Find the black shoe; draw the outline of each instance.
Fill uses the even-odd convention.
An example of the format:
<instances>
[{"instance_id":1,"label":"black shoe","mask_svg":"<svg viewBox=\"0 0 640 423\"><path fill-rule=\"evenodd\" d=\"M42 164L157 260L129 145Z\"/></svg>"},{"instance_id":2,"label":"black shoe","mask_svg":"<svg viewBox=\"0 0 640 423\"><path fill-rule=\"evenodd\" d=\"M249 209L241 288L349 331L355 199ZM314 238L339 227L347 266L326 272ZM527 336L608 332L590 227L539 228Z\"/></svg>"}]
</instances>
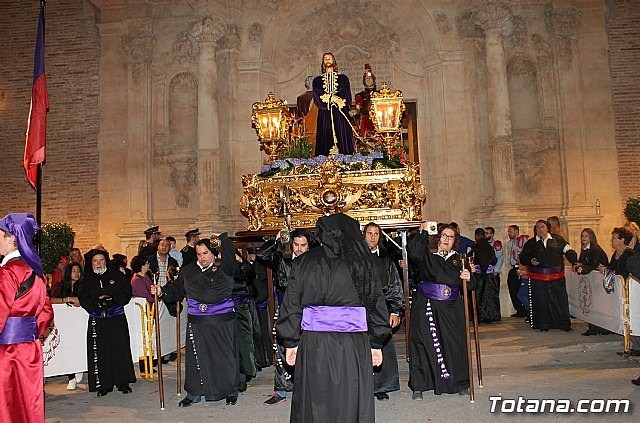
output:
<instances>
[{"instance_id":1,"label":"black shoe","mask_svg":"<svg viewBox=\"0 0 640 423\"><path fill-rule=\"evenodd\" d=\"M287 397L281 396L277 393L274 392L274 393L269 399L264 402L265 405L275 405L281 402L285 402Z\"/></svg>"},{"instance_id":2,"label":"black shoe","mask_svg":"<svg viewBox=\"0 0 640 423\"><path fill-rule=\"evenodd\" d=\"M195 403L195 402L188 398L185 398L179 402L178 407L188 407Z\"/></svg>"},{"instance_id":3,"label":"black shoe","mask_svg":"<svg viewBox=\"0 0 640 423\"><path fill-rule=\"evenodd\" d=\"M226 404L229 405L236 405L238 397L236 396L230 396L226 398Z\"/></svg>"},{"instance_id":4,"label":"black shoe","mask_svg":"<svg viewBox=\"0 0 640 423\"><path fill-rule=\"evenodd\" d=\"M520 318L527 317L527 316L526 312L517 312L513 314L510 317Z\"/></svg>"},{"instance_id":5,"label":"black shoe","mask_svg":"<svg viewBox=\"0 0 640 423\"><path fill-rule=\"evenodd\" d=\"M570 332L574 330L570 327L569 328L563 329L561 330L564 332Z\"/></svg>"},{"instance_id":6,"label":"black shoe","mask_svg":"<svg viewBox=\"0 0 640 423\"><path fill-rule=\"evenodd\" d=\"M590 336L597 335L600 333L590 328L589 329L581 334L583 336Z\"/></svg>"},{"instance_id":7,"label":"black shoe","mask_svg":"<svg viewBox=\"0 0 640 423\"><path fill-rule=\"evenodd\" d=\"M640 386L640 377L638 377L638 378L631 381L631 383L637 386Z\"/></svg>"},{"instance_id":8,"label":"black shoe","mask_svg":"<svg viewBox=\"0 0 640 423\"><path fill-rule=\"evenodd\" d=\"M412 400L423 400L423 395L421 391L414 391L412 394Z\"/></svg>"},{"instance_id":9,"label":"black shoe","mask_svg":"<svg viewBox=\"0 0 640 423\"><path fill-rule=\"evenodd\" d=\"M127 394L132 392L132 390L128 384L123 384L125 385L120 385L118 386L118 390L124 394Z\"/></svg>"},{"instance_id":10,"label":"black shoe","mask_svg":"<svg viewBox=\"0 0 640 423\"><path fill-rule=\"evenodd\" d=\"M110 391L106 390L98 390L97 393L97 397L102 397L107 395Z\"/></svg>"},{"instance_id":11,"label":"black shoe","mask_svg":"<svg viewBox=\"0 0 640 423\"><path fill-rule=\"evenodd\" d=\"M247 383L245 382L241 382L238 387L238 391L241 392L245 392L247 389Z\"/></svg>"},{"instance_id":12,"label":"black shoe","mask_svg":"<svg viewBox=\"0 0 640 423\"><path fill-rule=\"evenodd\" d=\"M177 360L177 356L178 356L176 352L172 352L174 353L170 353L168 357L169 361L172 362Z\"/></svg>"},{"instance_id":13,"label":"black shoe","mask_svg":"<svg viewBox=\"0 0 640 423\"><path fill-rule=\"evenodd\" d=\"M375 397L380 401L389 400L389 395L385 392L378 392L380 393L375 393Z\"/></svg>"},{"instance_id":14,"label":"black shoe","mask_svg":"<svg viewBox=\"0 0 640 423\"><path fill-rule=\"evenodd\" d=\"M169 355L165 356L163 356L161 360L161 363L164 364L168 364L170 360Z\"/></svg>"}]
</instances>

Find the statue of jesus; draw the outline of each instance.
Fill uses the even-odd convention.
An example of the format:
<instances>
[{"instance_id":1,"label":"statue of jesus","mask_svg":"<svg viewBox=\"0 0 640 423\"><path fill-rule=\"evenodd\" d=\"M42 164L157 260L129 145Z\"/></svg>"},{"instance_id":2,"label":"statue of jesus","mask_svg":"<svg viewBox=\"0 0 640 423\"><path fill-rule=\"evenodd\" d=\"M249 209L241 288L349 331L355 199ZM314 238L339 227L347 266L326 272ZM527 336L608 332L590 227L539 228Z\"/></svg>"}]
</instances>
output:
<instances>
[{"instance_id":1,"label":"statue of jesus","mask_svg":"<svg viewBox=\"0 0 640 423\"><path fill-rule=\"evenodd\" d=\"M318 107L318 114L316 132L316 142L315 155L328 155L332 146L337 145L340 154L354 154L354 145L352 127L348 119L348 114L352 99L349 80L346 75L338 73L338 66L333 53L325 53L322 58L321 75L314 78L313 83L314 104Z\"/></svg>"}]
</instances>

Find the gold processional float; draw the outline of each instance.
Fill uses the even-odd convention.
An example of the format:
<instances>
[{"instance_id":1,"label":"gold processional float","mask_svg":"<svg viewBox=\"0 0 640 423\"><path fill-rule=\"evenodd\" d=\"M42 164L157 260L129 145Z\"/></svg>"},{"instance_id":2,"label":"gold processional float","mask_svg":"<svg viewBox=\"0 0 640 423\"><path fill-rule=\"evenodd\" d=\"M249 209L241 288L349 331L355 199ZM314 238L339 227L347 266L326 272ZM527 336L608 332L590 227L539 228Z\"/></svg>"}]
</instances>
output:
<instances>
[{"instance_id":1,"label":"gold processional float","mask_svg":"<svg viewBox=\"0 0 640 423\"><path fill-rule=\"evenodd\" d=\"M260 146L268 158L260 174L244 174L242 182L244 191L240 205L242 214L248 218L248 231L267 231L297 228L312 228L320 216L342 212L364 224L374 220L377 224L392 225L421 220L421 207L426 197L426 189L420 182L419 164L406 161L406 154L400 142L402 113L405 109L401 91L391 92L385 82L380 90L372 92L369 114L375 128L375 133L364 138L356 135L357 151L354 155L339 154L335 143L328 156L312 157L313 149L302 119L296 119L290 112L286 101L276 99L273 93L269 93L265 101L253 103L252 123L257 133Z\"/></svg>"}]
</instances>

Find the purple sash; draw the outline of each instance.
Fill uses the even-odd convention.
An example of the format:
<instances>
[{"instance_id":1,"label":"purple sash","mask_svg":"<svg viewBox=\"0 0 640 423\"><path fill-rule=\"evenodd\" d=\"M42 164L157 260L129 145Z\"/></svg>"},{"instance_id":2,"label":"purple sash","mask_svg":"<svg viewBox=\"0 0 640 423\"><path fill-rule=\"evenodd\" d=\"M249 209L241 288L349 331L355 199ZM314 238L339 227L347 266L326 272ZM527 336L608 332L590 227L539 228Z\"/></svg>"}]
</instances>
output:
<instances>
[{"instance_id":1,"label":"purple sash","mask_svg":"<svg viewBox=\"0 0 640 423\"><path fill-rule=\"evenodd\" d=\"M213 304L206 303L202 303L194 299L189 298L187 299L188 305L188 314L196 316L209 316L228 313L234 311L234 302L232 298L227 298L217 303Z\"/></svg>"},{"instance_id":2,"label":"purple sash","mask_svg":"<svg viewBox=\"0 0 640 423\"><path fill-rule=\"evenodd\" d=\"M0 345L8 345L31 342L38 338L38 333L36 321L36 316L29 316L27 317L8 317L3 330L0 334Z\"/></svg>"},{"instance_id":3,"label":"purple sash","mask_svg":"<svg viewBox=\"0 0 640 423\"><path fill-rule=\"evenodd\" d=\"M458 297L460 289L455 286L451 286L444 284L433 283L422 281L418 286L418 291L424 296L429 299L440 301L455 301Z\"/></svg>"},{"instance_id":4,"label":"purple sash","mask_svg":"<svg viewBox=\"0 0 640 423\"><path fill-rule=\"evenodd\" d=\"M107 309L98 309L88 314L92 317L100 319L105 318L109 318L119 316L125 314L123 306L119 305L117 306L113 306Z\"/></svg>"},{"instance_id":5,"label":"purple sash","mask_svg":"<svg viewBox=\"0 0 640 423\"><path fill-rule=\"evenodd\" d=\"M264 301L257 303L257 306L259 310L263 310L267 309L268 304L268 300L264 300Z\"/></svg>"},{"instance_id":6,"label":"purple sash","mask_svg":"<svg viewBox=\"0 0 640 423\"><path fill-rule=\"evenodd\" d=\"M241 293L232 296L233 301L235 306L248 304L249 302L249 295L245 293Z\"/></svg>"},{"instance_id":7,"label":"purple sash","mask_svg":"<svg viewBox=\"0 0 640 423\"><path fill-rule=\"evenodd\" d=\"M488 265L486 272L486 274L493 274L495 271L495 269L493 265ZM474 266L474 273L481 273L481 269L480 265L476 264Z\"/></svg>"},{"instance_id":8,"label":"purple sash","mask_svg":"<svg viewBox=\"0 0 640 423\"><path fill-rule=\"evenodd\" d=\"M326 332L365 332L368 330L365 307L359 306L306 306L303 310L301 328L303 331Z\"/></svg>"}]
</instances>

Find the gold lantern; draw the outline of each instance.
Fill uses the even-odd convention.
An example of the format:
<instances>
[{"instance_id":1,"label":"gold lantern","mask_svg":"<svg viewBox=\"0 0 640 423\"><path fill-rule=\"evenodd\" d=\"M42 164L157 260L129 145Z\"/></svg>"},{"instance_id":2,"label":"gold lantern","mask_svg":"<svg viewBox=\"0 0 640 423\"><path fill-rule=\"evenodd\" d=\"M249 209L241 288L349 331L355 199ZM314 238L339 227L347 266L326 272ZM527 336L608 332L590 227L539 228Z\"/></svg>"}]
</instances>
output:
<instances>
[{"instance_id":1,"label":"gold lantern","mask_svg":"<svg viewBox=\"0 0 640 423\"><path fill-rule=\"evenodd\" d=\"M384 144L389 156L393 150L398 147L398 140L401 129L401 118L405 109L402 92L398 90L391 92L386 82L384 82L379 91L371 92L369 113L370 118L374 125L376 132L382 135L385 141Z\"/></svg>"},{"instance_id":2,"label":"gold lantern","mask_svg":"<svg viewBox=\"0 0 640 423\"><path fill-rule=\"evenodd\" d=\"M278 158L278 154L286 147L289 136L289 127L292 119L286 101L282 100L277 100L272 92L270 92L264 102L255 102L252 107L252 123L257 133L261 149L269 156L270 163L272 163Z\"/></svg>"}]
</instances>

